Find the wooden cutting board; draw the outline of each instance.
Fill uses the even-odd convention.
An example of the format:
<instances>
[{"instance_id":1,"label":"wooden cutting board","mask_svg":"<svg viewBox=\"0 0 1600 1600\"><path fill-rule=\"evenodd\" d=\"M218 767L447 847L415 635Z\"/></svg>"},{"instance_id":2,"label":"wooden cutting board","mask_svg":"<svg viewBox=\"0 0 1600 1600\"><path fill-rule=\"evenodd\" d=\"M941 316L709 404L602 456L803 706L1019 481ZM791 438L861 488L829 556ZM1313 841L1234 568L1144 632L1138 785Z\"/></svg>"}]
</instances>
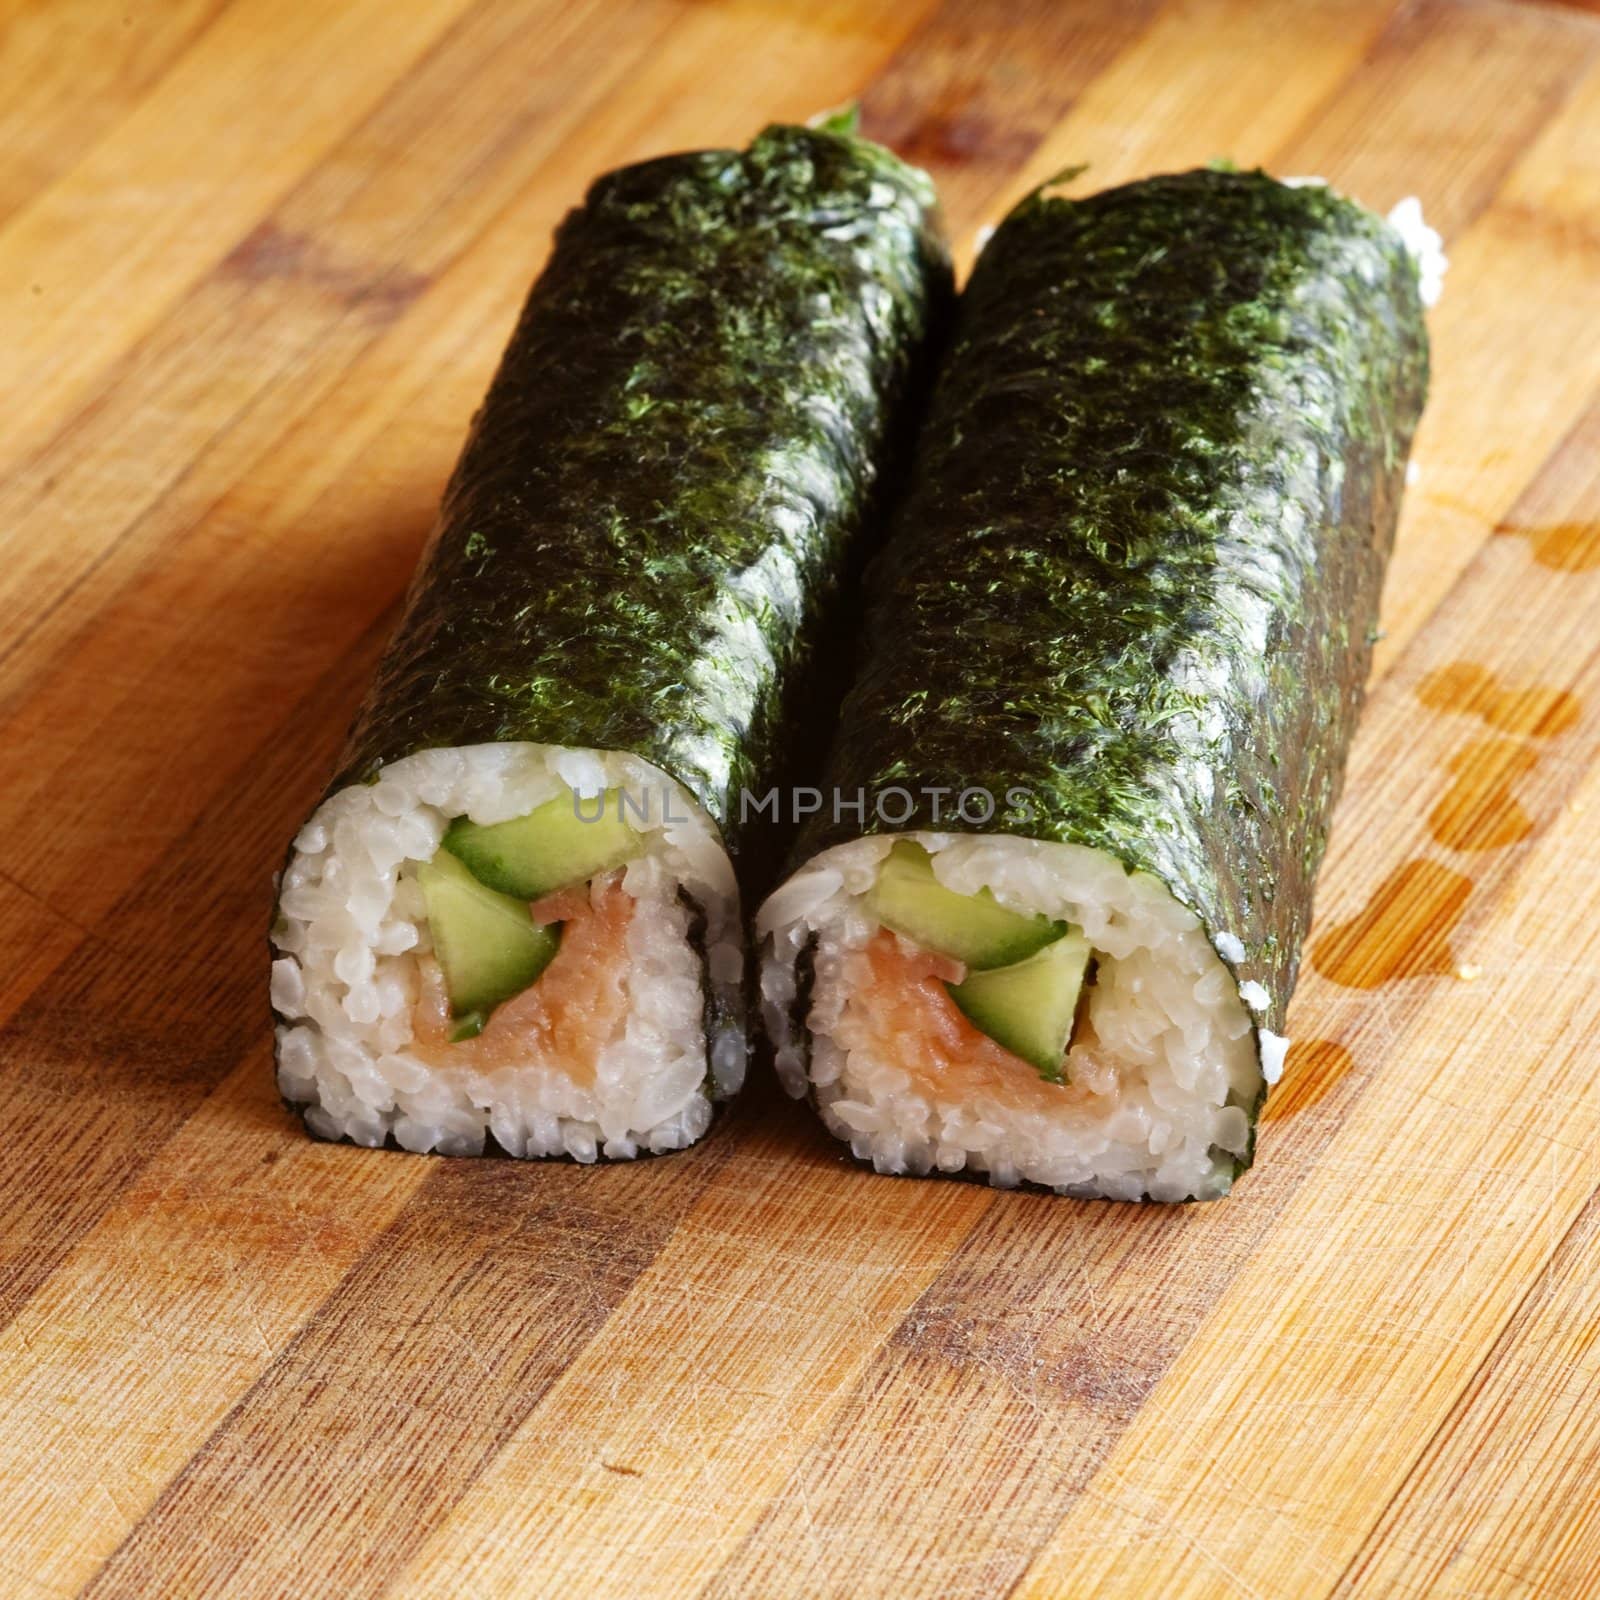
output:
<instances>
[{"instance_id":1,"label":"wooden cutting board","mask_svg":"<svg viewBox=\"0 0 1600 1600\"><path fill-rule=\"evenodd\" d=\"M8 1595L1252 1596L1600 1594L1600 439L1600 15L1502 0L1257 5L1244 0L944 0L346 0L59 0L10 8L0 40L0 413L0 1057L13 1129L0 1167L0 1591ZM859 95L868 130L934 169L960 246L1031 183L1080 161L1096 185L1219 156L1328 178L1380 208L1420 193L1453 258L1435 333L1435 383L1386 602L1387 633L1328 863L1286 1078L1269 1105L1258 1166L1225 1203L1138 1209L863 1174L765 1081L692 1154L606 1169L425 1159L312 1144L274 1099L264 989L269 874L320 785L385 634L462 435L556 220L598 170L655 152L729 140Z\"/></svg>"}]
</instances>

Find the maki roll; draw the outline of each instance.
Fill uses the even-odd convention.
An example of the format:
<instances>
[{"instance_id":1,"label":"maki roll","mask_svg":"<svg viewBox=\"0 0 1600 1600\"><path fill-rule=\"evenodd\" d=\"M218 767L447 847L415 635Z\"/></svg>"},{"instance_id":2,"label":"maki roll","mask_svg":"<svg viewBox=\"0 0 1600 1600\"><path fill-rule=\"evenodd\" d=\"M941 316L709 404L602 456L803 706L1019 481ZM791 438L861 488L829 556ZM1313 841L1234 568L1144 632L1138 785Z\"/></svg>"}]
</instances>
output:
<instances>
[{"instance_id":1,"label":"maki roll","mask_svg":"<svg viewBox=\"0 0 1600 1600\"><path fill-rule=\"evenodd\" d=\"M731 853L740 845L741 790L771 779L828 603L866 535L920 357L951 288L927 178L847 130L773 127L742 151L713 150L654 160L603 176L561 226L457 466L399 626L349 738L338 777L294 841L279 885L272 980L278 1085L316 1136L441 1153L627 1157L689 1145L744 1077L746 944Z\"/></svg>"},{"instance_id":2,"label":"maki roll","mask_svg":"<svg viewBox=\"0 0 1600 1600\"><path fill-rule=\"evenodd\" d=\"M904 499L873 577L863 661L842 713L820 807L797 844L798 869L762 907L764 1011L786 1087L812 1096L830 1130L885 1173L982 1172L995 1184L1034 1183L1073 1195L1172 1201L1221 1195L1252 1158L1256 1111L1284 1061L1283 1022L1376 630L1380 589L1428 370L1423 308L1442 261L1412 202L1391 222L1318 185L1211 168L1139 182L1078 201L1036 191L1008 216L984 250L965 294Z\"/></svg>"}]
</instances>

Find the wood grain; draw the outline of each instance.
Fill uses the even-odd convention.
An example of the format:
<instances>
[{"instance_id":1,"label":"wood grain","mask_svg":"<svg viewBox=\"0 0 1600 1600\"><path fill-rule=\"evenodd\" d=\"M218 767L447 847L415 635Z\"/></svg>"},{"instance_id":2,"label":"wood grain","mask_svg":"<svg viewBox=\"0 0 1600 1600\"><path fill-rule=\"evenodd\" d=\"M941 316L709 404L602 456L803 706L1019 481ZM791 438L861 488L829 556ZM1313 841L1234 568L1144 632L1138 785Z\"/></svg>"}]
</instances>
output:
<instances>
[{"instance_id":1,"label":"wood grain","mask_svg":"<svg viewBox=\"0 0 1600 1600\"><path fill-rule=\"evenodd\" d=\"M1600 946L1600 19L1588 9L1496 0L1163 0L1059 6L1036 0L338 0L175 0L139 7L16 3L0 16L0 404L0 742L0 1068L16 1128L0 1176L0 1586L21 1595L1227 1596L1600 1594L1600 1379L1594 1354L1600 1214ZM1453 259L1434 327L1435 383L1385 605L1385 638L1320 894L1288 1073L1265 1118L1260 1163L1228 1202L1197 1209L1119 1208L864 1175L764 1080L695 1152L614 1169L427 1160L311 1144L275 1100L266 1058L262 933L281 847L315 793L387 629L464 429L554 224L597 170L660 150L727 140L856 96L869 126L935 170L959 249L1027 186L1086 160L1085 187L1223 156L1327 177L1379 206L1419 192Z\"/></svg>"},{"instance_id":2,"label":"wood grain","mask_svg":"<svg viewBox=\"0 0 1600 1600\"><path fill-rule=\"evenodd\" d=\"M35 0L0 11L0 68L8 91L0 111L0 145L7 157L0 175L0 218L6 217L44 188L129 112L222 11L222 0L174 0L138 24L127 10L95 0Z\"/></svg>"}]
</instances>

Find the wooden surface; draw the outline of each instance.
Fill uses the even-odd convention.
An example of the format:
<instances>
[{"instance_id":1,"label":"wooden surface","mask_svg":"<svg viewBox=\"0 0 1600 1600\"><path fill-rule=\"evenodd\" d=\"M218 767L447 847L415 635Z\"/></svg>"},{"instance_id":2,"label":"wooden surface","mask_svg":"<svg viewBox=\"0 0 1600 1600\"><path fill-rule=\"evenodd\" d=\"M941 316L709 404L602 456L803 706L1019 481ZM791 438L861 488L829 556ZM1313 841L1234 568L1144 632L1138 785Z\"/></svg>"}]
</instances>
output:
<instances>
[{"instance_id":1,"label":"wooden surface","mask_svg":"<svg viewBox=\"0 0 1600 1600\"><path fill-rule=\"evenodd\" d=\"M8 1595L1469 1596L1600 1594L1600 198L1600 15L1508 0L1357 0L1272 8L1242 0L968 3L957 0L347 0L60 0L8 10L0 40L0 1061L12 1131L0 1167L0 1591ZM1327 176L1378 207L1419 192L1453 259L1435 330L1435 385L1386 604L1388 630L1327 869L1286 1079L1269 1106L1257 1169L1222 1204L1143 1210L864 1175L765 1082L692 1154L610 1169L431 1160L312 1144L274 1099L264 994L269 873L321 782L389 624L459 442L554 223L598 169L667 149L728 140L860 94L868 129L934 168L960 245L1028 184L1078 161L1102 183L1216 156Z\"/></svg>"}]
</instances>

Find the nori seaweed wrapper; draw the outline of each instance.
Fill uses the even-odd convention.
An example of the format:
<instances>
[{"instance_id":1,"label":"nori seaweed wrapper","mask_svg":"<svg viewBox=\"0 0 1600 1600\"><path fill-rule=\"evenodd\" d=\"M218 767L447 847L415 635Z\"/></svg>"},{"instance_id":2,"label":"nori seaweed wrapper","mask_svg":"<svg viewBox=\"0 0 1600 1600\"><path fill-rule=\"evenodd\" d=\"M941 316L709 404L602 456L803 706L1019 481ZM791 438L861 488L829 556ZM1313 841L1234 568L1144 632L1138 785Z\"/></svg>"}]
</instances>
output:
<instances>
[{"instance_id":1,"label":"nori seaweed wrapper","mask_svg":"<svg viewBox=\"0 0 1600 1600\"><path fill-rule=\"evenodd\" d=\"M560 227L453 476L400 625L353 731L331 793L423 748L522 740L630 752L662 767L692 793L736 848L742 787L771 781L820 626L872 527L882 485L906 439L918 377L953 295L931 182L882 147L830 128L769 127L745 151L711 150L655 159L602 176Z\"/></svg>"},{"instance_id":2,"label":"nori seaweed wrapper","mask_svg":"<svg viewBox=\"0 0 1600 1600\"><path fill-rule=\"evenodd\" d=\"M1235 974L1264 983L1271 1005L1258 1024L1278 1031L1295 981L1318 868L1363 692L1410 444L1427 388L1427 347L1417 270L1395 228L1322 186L1287 187L1260 173L1204 170L1146 180L1076 201L1036 191L1011 213L985 248L964 296L905 498L872 578L864 661L845 704L825 783L849 794L908 787L917 803L904 823L819 814L798 840L797 862L863 831L927 830L1014 834L1091 846L1159 879L1217 935L1241 937L1246 953ZM951 815L955 792L985 786L998 806L988 822ZM1006 806L1011 789L1028 790L1030 817ZM940 807L919 789L951 790Z\"/></svg>"}]
</instances>

